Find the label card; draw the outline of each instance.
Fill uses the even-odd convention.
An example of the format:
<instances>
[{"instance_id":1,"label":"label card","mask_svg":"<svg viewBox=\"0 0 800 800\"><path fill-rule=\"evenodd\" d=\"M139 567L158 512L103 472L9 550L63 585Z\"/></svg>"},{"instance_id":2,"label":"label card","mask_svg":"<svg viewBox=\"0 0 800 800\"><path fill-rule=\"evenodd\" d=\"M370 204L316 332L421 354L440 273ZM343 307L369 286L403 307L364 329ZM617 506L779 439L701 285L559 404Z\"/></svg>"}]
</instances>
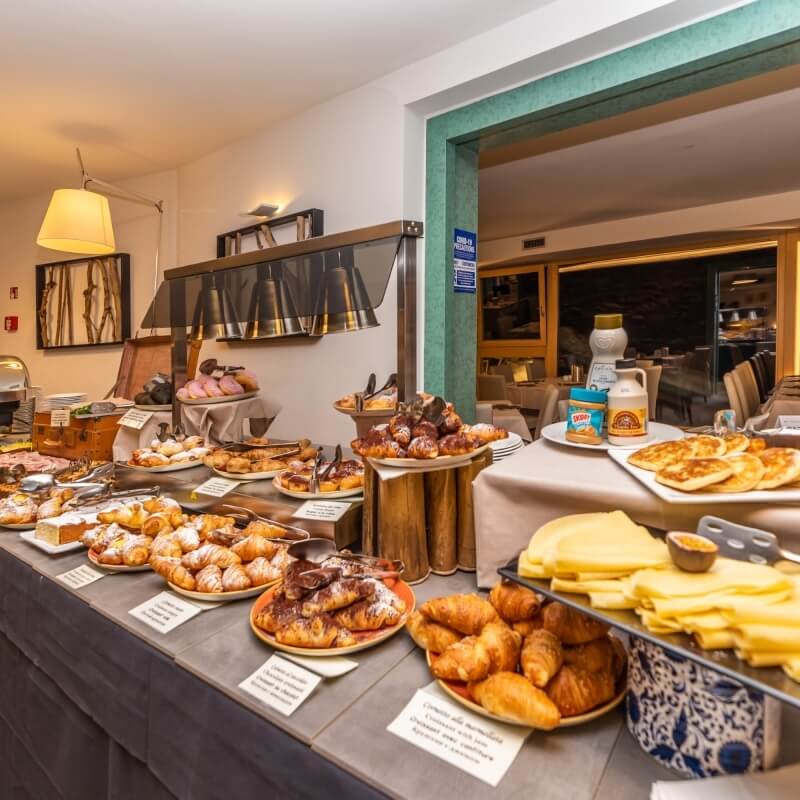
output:
<instances>
[{"instance_id":1,"label":"label card","mask_svg":"<svg viewBox=\"0 0 800 800\"><path fill-rule=\"evenodd\" d=\"M168 591L164 591L127 612L161 634L165 634L202 612L205 608L175 595Z\"/></svg>"},{"instance_id":2,"label":"label card","mask_svg":"<svg viewBox=\"0 0 800 800\"><path fill-rule=\"evenodd\" d=\"M87 585L104 577L109 573L99 571L87 565L83 565L76 568L56 576L56 578L70 587L70 588L77 589Z\"/></svg>"},{"instance_id":3,"label":"label card","mask_svg":"<svg viewBox=\"0 0 800 800\"><path fill-rule=\"evenodd\" d=\"M800 430L800 415L778 415L778 427L782 429Z\"/></svg>"},{"instance_id":4,"label":"label card","mask_svg":"<svg viewBox=\"0 0 800 800\"><path fill-rule=\"evenodd\" d=\"M328 678L340 677L350 672L359 666L359 662L342 657L332 656L322 658L294 655L284 653L282 657L299 665L323 677Z\"/></svg>"},{"instance_id":5,"label":"label card","mask_svg":"<svg viewBox=\"0 0 800 800\"><path fill-rule=\"evenodd\" d=\"M137 430L141 430L146 423L152 416L153 412L132 408L126 412L124 416L119 420L118 425Z\"/></svg>"},{"instance_id":6,"label":"label card","mask_svg":"<svg viewBox=\"0 0 800 800\"><path fill-rule=\"evenodd\" d=\"M70 425L70 409L59 409L51 411L50 418L50 427L64 427Z\"/></svg>"},{"instance_id":7,"label":"label card","mask_svg":"<svg viewBox=\"0 0 800 800\"><path fill-rule=\"evenodd\" d=\"M273 655L257 670L239 684L239 688L264 704L278 711L286 716L290 716L310 695L323 678L276 655Z\"/></svg>"},{"instance_id":8,"label":"label card","mask_svg":"<svg viewBox=\"0 0 800 800\"><path fill-rule=\"evenodd\" d=\"M334 522L339 520L347 511L352 505L348 502L324 501L306 501L297 509L293 515L294 518L328 521Z\"/></svg>"},{"instance_id":9,"label":"label card","mask_svg":"<svg viewBox=\"0 0 800 800\"><path fill-rule=\"evenodd\" d=\"M238 487L241 482L218 477L214 477L206 481L194 489L194 492L214 497L223 497Z\"/></svg>"},{"instance_id":10,"label":"label card","mask_svg":"<svg viewBox=\"0 0 800 800\"><path fill-rule=\"evenodd\" d=\"M477 715L449 700L438 690L418 690L412 699L394 721L387 727L388 731L495 788L515 759L530 731L496 722Z\"/></svg>"}]
</instances>

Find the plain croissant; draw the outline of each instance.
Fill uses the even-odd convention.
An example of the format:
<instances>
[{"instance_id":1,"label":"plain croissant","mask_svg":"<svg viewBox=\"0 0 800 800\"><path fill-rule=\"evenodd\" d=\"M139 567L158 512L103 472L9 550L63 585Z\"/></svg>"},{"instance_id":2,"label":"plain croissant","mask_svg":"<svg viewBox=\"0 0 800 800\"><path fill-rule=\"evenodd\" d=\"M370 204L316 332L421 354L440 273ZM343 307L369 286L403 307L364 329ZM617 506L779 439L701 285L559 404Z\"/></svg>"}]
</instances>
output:
<instances>
[{"instance_id":1,"label":"plain croissant","mask_svg":"<svg viewBox=\"0 0 800 800\"><path fill-rule=\"evenodd\" d=\"M543 691L535 687L523 676L513 672L498 672L484 680L469 686L470 692L477 702L492 714L513 719L537 729L550 730L560 726L561 714L556 705Z\"/></svg>"},{"instance_id":2,"label":"plain croissant","mask_svg":"<svg viewBox=\"0 0 800 800\"><path fill-rule=\"evenodd\" d=\"M549 631L557 637L563 644L572 645L583 644L605 636L609 630L609 626L578 611L557 602L553 602L544 607L542 613L544 629Z\"/></svg>"},{"instance_id":3,"label":"plain croissant","mask_svg":"<svg viewBox=\"0 0 800 800\"><path fill-rule=\"evenodd\" d=\"M431 661L431 672L437 679L464 681L476 681L486 677L489 673L491 666L491 657L488 649L484 643L479 637L469 636L450 646L440 655Z\"/></svg>"},{"instance_id":4,"label":"plain croissant","mask_svg":"<svg viewBox=\"0 0 800 800\"><path fill-rule=\"evenodd\" d=\"M615 693L614 678L610 672L595 673L578 667L564 665L547 687L546 692L564 716L573 716L582 714L612 699Z\"/></svg>"},{"instance_id":5,"label":"plain croissant","mask_svg":"<svg viewBox=\"0 0 800 800\"><path fill-rule=\"evenodd\" d=\"M523 673L532 684L540 688L544 688L561 667L564 660L564 653L561 643L558 638L544 629L534 631L526 637L522 647L520 661Z\"/></svg>"},{"instance_id":6,"label":"plain croissant","mask_svg":"<svg viewBox=\"0 0 800 800\"><path fill-rule=\"evenodd\" d=\"M499 621L499 616L491 603L473 594L464 594L435 598L427 601L420 608L421 612L430 619L467 635L478 635L487 623Z\"/></svg>"},{"instance_id":7,"label":"plain croissant","mask_svg":"<svg viewBox=\"0 0 800 800\"><path fill-rule=\"evenodd\" d=\"M491 622L484 626L479 638L489 652L490 660L490 673L505 671L514 671L519 660L522 641L522 636L511 629L503 622Z\"/></svg>"},{"instance_id":8,"label":"plain croissant","mask_svg":"<svg viewBox=\"0 0 800 800\"><path fill-rule=\"evenodd\" d=\"M409 617L406 623L406 629L416 644L422 649L436 653L442 653L451 645L459 641L463 638L462 634L427 618L417 609Z\"/></svg>"},{"instance_id":9,"label":"plain croissant","mask_svg":"<svg viewBox=\"0 0 800 800\"><path fill-rule=\"evenodd\" d=\"M501 617L507 622L512 623L530 619L536 615L542 604L542 597L531 590L517 584L501 581L491 589L489 597L490 601Z\"/></svg>"}]
</instances>

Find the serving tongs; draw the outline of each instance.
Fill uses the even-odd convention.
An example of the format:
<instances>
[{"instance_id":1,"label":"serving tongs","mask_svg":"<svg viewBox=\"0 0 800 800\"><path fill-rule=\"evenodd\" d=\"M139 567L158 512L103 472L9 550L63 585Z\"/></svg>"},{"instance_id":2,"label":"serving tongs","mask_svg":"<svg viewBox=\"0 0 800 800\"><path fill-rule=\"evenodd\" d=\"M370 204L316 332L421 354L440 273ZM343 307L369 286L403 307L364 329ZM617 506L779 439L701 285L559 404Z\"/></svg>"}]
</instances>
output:
<instances>
[{"instance_id":1,"label":"serving tongs","mask_svg":"<svg viewBox=\"0 0 800 800\"><path fill-rule=\"evenodd\" d=\"M386 391L397 386L398 380L397 373L391 373L384 385L379 389L375 390L376 378L375 373L371 373L368 380L367 386L363 392L355 393L355 399L356 411L363 411L365 402L370 399L381 394Z\"/></svg>"},{"instance_id":2,"label":"serving tongs","mask_svg":"<svg viewBox=\"0 0 800 800\"><path fill-rule=\"evenodd\" d=\"M697 529L697 534L706 537L718 545L721 556L753 563L771 565L780 560L784 560L800 564L800 554L781 548L777 537L772 533L707 515L700 519Z\"/></svg>"},{"instance_id":3,"label":"serving tongs","mask_svg":"<svg viewBox=\"0 0 800 800\"><path fill-rule=\"evenodd\" d=\"M159 486L149 486L123 490L115 490L107 483L99 484L84 484L81 490L64 505L70 509L74 509L104 501L122 499L129 497L150 495L158 496L161 490Z\"/></svg>"},{"instance_id":4,"label":"serving tongs","mask_svg":"<svg viewBox=\"0 0 800 800\"><path fill-rule=\"evenodd\" d=\"M222 504L214 507L214 513L219 512L225 516L233 517L237 524L246 525L252 522L263 522L281 528L286 535L279 537L265 537L272 541L279 542L291 542L298 543L309 539L310 535L307 531L266 518L247 508L229 504Z\"/></svg>"},{"instance_id":5,"label":"serving tongs","mask_svg":"<svg viewBox=\"0 0 800 800\"><path fill-rule=\"evenodd\" d=\"M319 472L323 459L323 446L318 446L312 467L312 471L309 484L309 492L313 494L319 493Z\"/></svg>"},{"instance_id":6,"label":"serving tongs","mask_svg":"<svg viewBox=\"0 0 800 800\"><path fill-rule=\"evenodd\" d=\"M259 444L249 444L242 442L228 442L223 445L221 449L232 452L245 452L256 449L268 449L273 450L287 446L288 450L270 454L270 458L275 459L281 459L300 454L301 450L301 441L293 441L295 442Z\"/></svg>"},{"instance_id":7,"label":"serving tongs","mask_svg":"<svg viewBox=\"0 0 800 800\"><path fill-rule=\"evenodd\" d=\"M19 489L25 493L34 494L50 490L54 488L79 488L89 484L93 484L103 479L112 477L114 472L114 463L100 465L89 472L84 476L73 481L59 481L56 476L48 473L38 473L24 476L19 482Z\"/></svg>"},{"instance_id":8,"label":"serving tongs","mask_svg":"<svg viewBox=\"0 0 800 800\"><path fill-rule=\"evenodd\" d=\"M289 547L289 554L295 558L321 564L327 559L333 557L349 560L363 564L375 570L375 571L362 577L396 578L403 574L406 565L400 560L391 560L360 554L356 554L346 550L338 551L333 540L318 538L310 538L304 541L293 544Z\"/></svg>"}]
</instances>

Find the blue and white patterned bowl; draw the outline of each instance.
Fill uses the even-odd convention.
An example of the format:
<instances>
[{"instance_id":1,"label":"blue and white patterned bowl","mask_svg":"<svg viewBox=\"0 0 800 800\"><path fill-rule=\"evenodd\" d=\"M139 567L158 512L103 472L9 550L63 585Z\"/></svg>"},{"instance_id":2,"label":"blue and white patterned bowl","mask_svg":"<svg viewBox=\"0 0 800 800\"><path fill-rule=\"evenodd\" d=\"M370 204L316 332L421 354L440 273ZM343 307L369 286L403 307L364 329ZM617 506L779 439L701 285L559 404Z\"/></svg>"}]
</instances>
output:
<instances>
[{"instance_id":1,"label":"blue and white patterned bowl","mask_svg":"<svg viewBox=\"0 0 800 800\"><path fill-rule=\"evenodd\" d=\"M689 778L698 778L761 771L773 766L778 754L780 723L780 703L725 676L642 639L632 637L628 673L627 724L631 733L643 749L664 765Z\"/></svg>"}]
</instances>

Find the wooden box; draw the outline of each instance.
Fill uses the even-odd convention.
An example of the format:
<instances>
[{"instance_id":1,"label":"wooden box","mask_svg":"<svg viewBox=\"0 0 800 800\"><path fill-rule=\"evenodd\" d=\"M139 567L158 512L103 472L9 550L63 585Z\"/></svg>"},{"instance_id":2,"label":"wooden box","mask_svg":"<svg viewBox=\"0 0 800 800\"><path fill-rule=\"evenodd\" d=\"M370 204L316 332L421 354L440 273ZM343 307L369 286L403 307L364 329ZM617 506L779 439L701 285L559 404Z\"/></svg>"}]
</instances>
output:
<instances>
[{"instance_id":1,"label":"wooden box","mask_svg":"<svg viewBox=\"0 0 800 800\"><path fill-rule=\"evenodd\" d=\"M84 456L92 460L111 461L113 444L118 428L117 424L122 414L83 419L70 418L70 426L54 427L50 425L50 413L35 413L33 429L33 449L42 454L75 460Z\"/></svg>"}]
</instances>

